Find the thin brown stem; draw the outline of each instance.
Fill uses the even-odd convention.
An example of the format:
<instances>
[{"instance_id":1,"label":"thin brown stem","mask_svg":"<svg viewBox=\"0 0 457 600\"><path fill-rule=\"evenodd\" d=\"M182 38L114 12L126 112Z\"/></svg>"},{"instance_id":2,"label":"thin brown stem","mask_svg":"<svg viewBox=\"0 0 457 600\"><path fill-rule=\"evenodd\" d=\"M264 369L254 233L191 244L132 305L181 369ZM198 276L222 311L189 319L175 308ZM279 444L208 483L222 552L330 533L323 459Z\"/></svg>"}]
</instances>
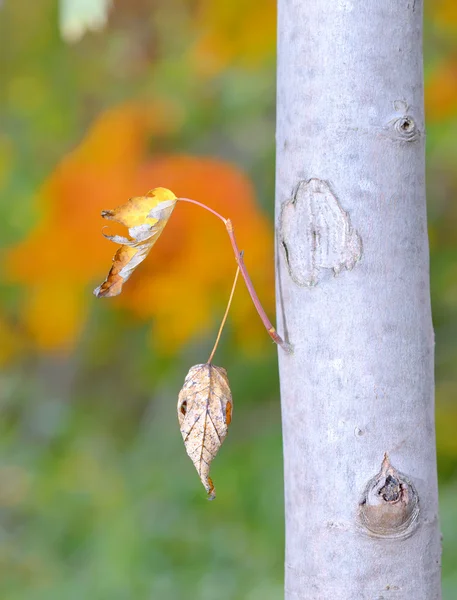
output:
<instances>
[{"instance_id":1,"label":"thin brown stem","mask_svg":"<svg viewBox=\"0 0 457 600\"><path fill-rule=\"evenodd\" d=\"M290 345L282 339L270 321L258 297L244 262L243 257L238 248L234 232L233 226L229 218L227 219L225 224L235 256L249 293L256 309L268 333L275 343L282 347L287 353L291 353L292 349Z\"/></svg>"},{"instance_id":2,"label":"thin brown stem","mask_svg":"<svg viewBox=\"0 0 457 600\"><path fill-rule=\"evenodd\" d=\"M215 353L217 349L227 318L231 305L237 283L238 277L240 272L240 268L238 264L232 287L227 305L223 318L220 325L216 340L207 362L209 364L211 364Z\"/></svg>"},{"instance_id":3,"label":"thin brown stem","mask_svg":"<svg viewBox=\"0 0 457 600\"><path fill-rule=\"evenodd\" d=\"M178 201L188 202L196 205L210 212L224 222L226 227L239 269L242 275L249 293L256 309L268 333L274 342L280 346L288 353L292 353L292 346L283 340L271 323L258 297L245 265L242 254L238 248L234 232L233 226L230 220L225 218L213 209L204 204L194 200L186 198L178 198Z\"/></svg>"},{"instance_id":4,"label":"thin brown stem","mask_svg":"<svg viewBox=\"0 0 457 600\"><path fill-rule=\"evenodd\" d=\"M210 212L224 222L224 224L225 224L227 220L221 215L213 209L206 205L195 200L187 198L179 198L176 200L180 201L194 204Z\"/></svg>"}]
</instances>

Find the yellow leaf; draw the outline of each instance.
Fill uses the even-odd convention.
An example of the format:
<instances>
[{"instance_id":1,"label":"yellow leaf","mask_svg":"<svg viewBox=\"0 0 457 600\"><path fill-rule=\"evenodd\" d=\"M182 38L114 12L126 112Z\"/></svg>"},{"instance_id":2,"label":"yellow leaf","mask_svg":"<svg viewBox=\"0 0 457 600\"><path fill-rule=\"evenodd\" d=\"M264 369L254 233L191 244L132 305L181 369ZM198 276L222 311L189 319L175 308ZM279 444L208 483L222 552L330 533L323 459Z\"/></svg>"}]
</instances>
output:
<instances>
[{"instance_id":1,"label":"yellow leaf","mask_svg":"<svg viewBox=\"0 0 457 600\"><path fill-rule=\"evenodd\" d=\"M186 450L194 465L206 490L210 501L216 497L214 485L209 475L211 463L215 457L227 434L231 420L233 403L226 371L222 368L208 363L192 366L188 373L178 399L178 416L180 428Z\"/></svg>"},{"instance_id":2,"label":"yellow leaf","mask_svg":"<svg viewBox=\"0 0 457 600\"><path fill-rule=\"evenodd\" d=\"M102 217L116 222L128 228L129 237L104 234L107 239L122 245L116 253L113 259L113 264L106 280L93 291L97 297L109 297L116 296L121 293L122 287L135 269L146 257L162 232L170 217L177 200L176 196L170 190L163 188L156 188L148 192L146 196L132 198L125 204L113 210L102 211Z\"/></svg>"}]
</instances>

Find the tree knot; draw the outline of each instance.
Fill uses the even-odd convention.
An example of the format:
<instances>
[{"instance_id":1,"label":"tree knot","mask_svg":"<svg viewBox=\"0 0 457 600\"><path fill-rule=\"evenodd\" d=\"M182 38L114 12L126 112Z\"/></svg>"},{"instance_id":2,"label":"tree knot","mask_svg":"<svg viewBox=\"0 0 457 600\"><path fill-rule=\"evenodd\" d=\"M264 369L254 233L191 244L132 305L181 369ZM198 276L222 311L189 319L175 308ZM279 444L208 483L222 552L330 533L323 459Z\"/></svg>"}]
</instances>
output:
<instances>
[{"instance_id":1,"label":"tree knot","mask_svg":"<svg viewBox=\"0 0 457 600\"><path fill-rule=\"evenodd\" d=\"M406 476L394 469L386 452L379 473L368 481L359 504L359 524L367 534L374 537L393 538L405 538L410 536L417 527L419 511L419 500L417 492L411 481Z\"/></svg>"}]
</instances>

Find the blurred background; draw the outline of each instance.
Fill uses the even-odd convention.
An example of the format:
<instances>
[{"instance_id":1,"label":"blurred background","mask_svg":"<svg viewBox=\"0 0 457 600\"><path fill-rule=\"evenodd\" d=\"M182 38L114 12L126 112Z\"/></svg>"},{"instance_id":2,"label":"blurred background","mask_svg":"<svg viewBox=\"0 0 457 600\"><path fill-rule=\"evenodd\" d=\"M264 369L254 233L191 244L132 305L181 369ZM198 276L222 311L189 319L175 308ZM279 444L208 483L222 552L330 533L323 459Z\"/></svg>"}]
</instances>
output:
<instances>
[{"instance_id":1,"label":"blurred background","mask_svg":"<svg viewBox=\"0 0 457 600\"><path fill-rule=\"evenodd\" d=\"M212 471L219 498L210 504L185 451L176 420L177 395L189 367L207 359L226 301L236 266L222 225L199 209L183 204L174 214L163 237L117 298L97 300L90 294L108 272L116 246L102 238L100 212L158 185L207 203L232 219L252 277L268 314L274 315L273 243L275 79L275 0L140 0L3 0L0 4L1 81L0 86L0 412L0 597L8 600L117 599L280 600L283 596L283 525L282 458L276 353L241 284L215 362L227 368L235 401L235 422ZM436 336L437 419L445 600L457 598L457 166L457 5L454 0L425 0L425 55L428 170L427 174L433 313Z\"/></svg>"}]
</instances>

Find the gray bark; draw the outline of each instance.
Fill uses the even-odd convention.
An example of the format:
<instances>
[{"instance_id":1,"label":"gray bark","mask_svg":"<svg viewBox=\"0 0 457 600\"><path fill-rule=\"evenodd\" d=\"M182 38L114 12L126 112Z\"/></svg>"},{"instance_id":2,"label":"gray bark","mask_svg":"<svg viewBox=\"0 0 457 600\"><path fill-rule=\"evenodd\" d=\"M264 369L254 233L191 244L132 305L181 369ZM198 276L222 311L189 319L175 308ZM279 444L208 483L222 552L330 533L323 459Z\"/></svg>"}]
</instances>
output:
<instances>
[{"instance_id":1,"label":"gray bark","mask_svg":"<svg viewBox=\"0 0 457 600\"><path fill-rule=\"evenodd\" d=\"M277 303L279 330L295 348L290 356L279 349L284 446L286 531L285 600L320 600L389 599L436 600L440 598L440 551L434 423L434 339L430 312L429 267L424 180L424 132L422 50L422 0L278 0L278 87L276 225L277 239Z\"/></svg>"}]
</instances>

